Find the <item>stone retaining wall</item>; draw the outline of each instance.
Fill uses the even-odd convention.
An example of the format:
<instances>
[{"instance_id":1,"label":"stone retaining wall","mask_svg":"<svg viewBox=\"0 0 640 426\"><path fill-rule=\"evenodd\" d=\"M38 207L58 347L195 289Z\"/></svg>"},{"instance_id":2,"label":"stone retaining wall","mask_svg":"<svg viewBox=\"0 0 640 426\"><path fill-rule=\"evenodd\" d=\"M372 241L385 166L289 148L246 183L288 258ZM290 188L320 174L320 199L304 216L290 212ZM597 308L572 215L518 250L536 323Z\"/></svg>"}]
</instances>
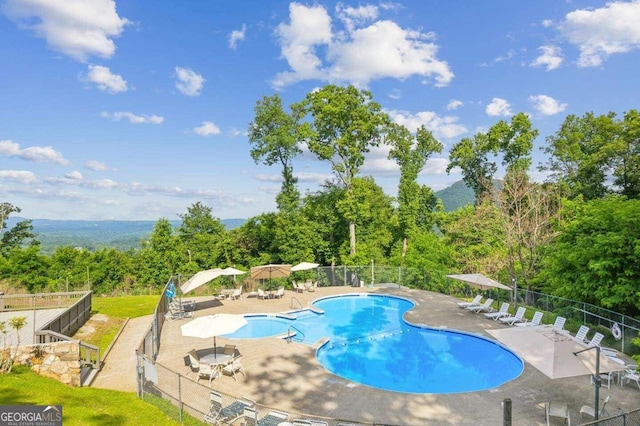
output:
<instances>
[{"instance_id":1,"label":"stone retaining wall","mask_svg":"<svg viewBox=\"0 0 640 426\"><path fill-rule=\"evenodd\" d=\"M65 384L76 387L81 387L81 374L80 351L79 341L63 341L60 342L21 346L17 348L13 347L10 349L15 353L14 363L20 365L26 365L30 367L32 371L43 376L57 380Z\"/></svg>"}]
</instances>

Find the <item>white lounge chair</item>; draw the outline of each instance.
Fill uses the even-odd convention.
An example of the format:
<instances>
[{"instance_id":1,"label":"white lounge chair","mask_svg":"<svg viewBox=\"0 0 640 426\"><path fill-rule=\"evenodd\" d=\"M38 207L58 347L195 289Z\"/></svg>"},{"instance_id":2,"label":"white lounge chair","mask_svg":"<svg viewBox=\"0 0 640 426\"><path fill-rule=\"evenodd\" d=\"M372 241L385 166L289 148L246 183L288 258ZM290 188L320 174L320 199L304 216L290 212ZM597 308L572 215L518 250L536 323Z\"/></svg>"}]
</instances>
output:
<instances>
[{"instance_id":1,"label":"white lounge chair","mask_svg":"<svg viewBox=\"0 0 640 426\"><path fill-rule=\"evenodd\" d=\"M494 321L498 319L509 315L508 311L510 304L507 302L503 302L500 307L500 308L497 312L485 313L484 316L490 319L493 319Z\"/></svg>"},{"instance_id":2,"label":"white lounge chair","mask_svg":"<svg viewBox=\"0 0 640 426\"><path fill-rule=\"evenodd\" d=\"M231 375L235 381L237 381L236 376L236 372L240 372L246 377L244 369L241 362L242 358L241 355L234 358L233 361L225 365L221 370L223 374Z\"/></svg>"},{"instance_id":3,"label":"white lounge chair","mask_svg":"<svg viewBox=\"0 0 640 426\"><path fill-rule=\"evenodd\" d=\"M463 308L467 308L467 307L480 305L481 299L482 301L482 296L480 295L476 295L474 299L470 302L459 302L457 303L458 307Z\"/></svg>"},{"instance_id":4,"label":"white lounge chair","mask_svg":"<svg viewBox=\"0 0 640 426\"><path fill-rule=\"evenodd\" d=\"M526 320L515 324L515 326L520 327L532 327L541 325L542 317L543 317L543 313L539 311L536 311L531 321L526 321Z\"/></svg>"},{"instance_id":5,"label":"white lounge chair","mask_svg":"<svg viewBox=\"0 0 640 426\"><path fill-rule=\"evenodd\" d=\"M222 406L222 397L219 393L214 391L210 391L210 405L208 411L204 416L204 421L209 424L218 424L218 420Z\"/></svg>"},{"instance_id":6,"label":"white lounge chair","mask_svg":"<svg viewBox=\"0 0 640 426\"><path fill-rule=\"evenodd\" d=\"M551 328L557 331L566 332L566 330L564 330L564 324L566 323L566 319L565 317L557 316Z\"/></svg>"},{"instance_id":7,"label":"white lounge chair","mask_svg":"<svg viewBox=\"0 0 640 426\"><path fill-rule=\"evenodd\" d=\"M591 417L595 418L595 410L592 406L583 405L580 410L580 414L586 414ZM602 418L605 413L606 415L606 406L609 401L612 395L608 395L605 399L599 411L599 418Z\"/></svg>"},{"instance_id":8,"label":"white lounge chair","mask_svg":"<svg viewBox=\"0 0 640 426\"><path fill-rule=\"evenodd\" d=\"M627 369L621 378L621 385L624 380L627 380L627 384L633 381L637 384L640 389L640 375L637 370L637 366L634 367L631 367Z\"/></svg>"},{"instance_id":9,"label":"white lounge chair","mask_svg":"<svg viewBox=\"0 0 640 426\"><path fill-rule=\"evenodd\" d=\"M582 325L574 337L574 340L579 341L577 342L582 343L586 344L586 337L590 329L586 325Z\"/></svg>"},{"instance_id":10,"label":"white lounge chair","mask_svg":"<svg viewBox=\"0 0 640 426\"><path fill-rule=\"evenodd\" d=\"M519 307L516 312L515 315L511 316L512 315L505 317L499 319L502 323L510 325L513 325L517 323L523 322L525 321L524 316L526 312L526 308L524 307Z\"/></svg>"},{"instance_id":11,"label":"white lounge chair","mask_svg":"<svg viewBox=\"0 0 640 426\"><path fill-rule=\"evenodd\" d=\"M472 306L467 307L466 309L476 313L485 312L489 312L493 310L492 306L493 302L493 299L489 298L485 300L485 301L482 305Z\"/></svg>"},{"instance_id":12,"label":"white lounge chair","mask_svg":"<svg viewBox=\"0 0 640 426\"><path fill-rule=\"evenodd\" d=\"M230 294L230 299L233 300L239 300L241 299L242 291L242 287L235 289L231 295Z\"/></svg>"},{"instance_id":13,"label":"white lounge chair","mask_svg":"<svg viewBox=\"0 0 640 426\"><path fill-rule=\"evenodd\" d=\"M272 410L268 413L262 418L258 420L257 425L260 426L266 426L277 425L284 422L289 418L289 414L285 412L276 410Z\"/></svg>"}]
</instances>

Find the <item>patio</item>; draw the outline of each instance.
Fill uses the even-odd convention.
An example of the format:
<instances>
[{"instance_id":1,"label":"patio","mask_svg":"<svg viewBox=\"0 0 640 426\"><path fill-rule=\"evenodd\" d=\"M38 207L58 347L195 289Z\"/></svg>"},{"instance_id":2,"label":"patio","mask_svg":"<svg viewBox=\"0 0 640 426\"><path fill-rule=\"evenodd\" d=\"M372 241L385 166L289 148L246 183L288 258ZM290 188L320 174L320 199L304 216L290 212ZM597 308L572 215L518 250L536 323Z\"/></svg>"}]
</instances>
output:
<instances>
[{"instance_id":1,"label":"patio","mask_svg":"<svg viewBox=\"0 0 640 426\"><path fill-rule=\"evenodd\" d=\"M502 402L506 397L512 400L514 424L545 425L544 401L568 403L574 425L592 420L586 417L581 418L578 411L582 405L593 405L594 389L588 376L556 379L552 380L528 363L520 377L500 387L480 392L442 395L432 394L405 394L383 391L347 381L328 372L316 361L314 348L273 338L253 340L230 340L218 336L217 345L235 344L242 355L246 377L240 376L236 382L228 375L214 380L210 388L230 395L247 397L267 406L292 413L308 414L338 419L398 425L425 425L429 424L450 425L491 425L502 424ZM196 317L216 313L274 313L307 306L315 299L336 294L369 292L392 294L412 299L417 305L404 316L409 322L474 332L493 339L487 330L509 327L456 307L459 299L442 294L391 286L368 288L334 287L317 288L315 292L294 293L288 290L282 299L264 300L243 296L240 301L217 300L199 297L195 313ZM166 321L162 333L160 353L156 362L195 381L196 375L185 366L183 358L190 349L202 350L213 346L213 340L182 336L179 328L190 319ZM640 392L634 382L623 387L613 383L610 389L600 388L601 400L611 393L612 397L606 408L610 416L637 408Z\"/></svg>"}]
</instances>

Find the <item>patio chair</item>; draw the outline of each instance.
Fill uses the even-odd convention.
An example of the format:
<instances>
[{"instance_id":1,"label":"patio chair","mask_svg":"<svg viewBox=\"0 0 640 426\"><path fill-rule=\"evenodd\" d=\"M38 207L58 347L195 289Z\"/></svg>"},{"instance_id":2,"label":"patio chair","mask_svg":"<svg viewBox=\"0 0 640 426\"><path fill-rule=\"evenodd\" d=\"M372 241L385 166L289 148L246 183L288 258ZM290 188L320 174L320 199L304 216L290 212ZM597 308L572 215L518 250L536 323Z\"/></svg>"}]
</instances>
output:
<instances>
[{"instance_id":1,"label":"patio chair","mask_svg":"<svg viewBox=\"0 0 640 426\"><path fill-rule=\"evenodd\" d=\"M281 423L285 422L289 418L289 414L285 412L276 410L272 410L266 415L257 421L257 426L276 426Z\"/></svg>"},{"instance_id":2,"label":"patio chair","mask_svg":"<svg viewBox=\"0 0 640 426\"><path fill-rule=\"evenodd\" d=\"M230 299L233 300L239 300L241 299L242 291L242 287L235 289L231 295L230 294Z\"/></svg>"},{"instance_id":3,"label":"patio chair","mask_svg":"<svg viewBox=\"0 0 640 426\"><path fill-rule=\"evenodd\" d=\"M255 409L249 407L245 407L244 409L242 426L256 426L257 424L257 413Z\"/></svg>"},{"instance_id":4,"label":"patio chair","mask_svg":"<svg viewBox=\"0 0 640 426\"><path fill-rule=\"evenodd\" d=\"M517 323L523 322L525 321L524 316L526 312L526 308L524 307L519 307L516 312L515 315L511 316L511 315L499 319L502 323L510 325L513 325Z\"/></svg>"},{"instance_id":5,"label":"patio chair","mask_svg":"<svg viewBox=\"0 0 640 426\"><path fill-rule=\"evenodd\" d=\"M328 426L328 422L321 420L299 419L295 419L290 423L294 426Z\"/></svg>"},{"instance_id":6,"label":"patio chair","mask_svg":"<svg viewBox=\"0 0 640 426\"><path fill-rule=\"evenodd\" d=\"M580 409L580 415L585 414L586 414L591 417L595 418L595 409L592 407L587 405L583 405ZM611 399L611 395L608 395L605 399L599 411L599 418L602 418L605 413L606 415L606 406L610 399Z\"/></svg>"},{"instance_id":7,"label":"patio chair","mask_svg":"<svg viewBox=\"0 0 640 426\"><path fill-rule=\"evenodd\" d=\"M223 353L226 355L233 356L231 357L235 356L236 346L236 345L227 344L224 348Z\"/></svg>"},{"instance_id":8,"label":"patio chair","mask_svg":"<svg viewBox=\"0 0 640 426\"><path fill-rule=\"evenodd\" d=\"M467 308L471 306L475 306L480 305L480 303L482 299L482 295L476 295L474 299L470 302L458 302L457 304L459 308Z\"/></svg>"},{"instance_id":9,"label":"patio chair","mask_svg":"<svg viewBox=\"0 0 640 426\"><path fill-rule=\"evenodd\" d=\"M636 368L628 368L625 372L621 378L621 385L624 380L627 380L627 384L631 382L633 380L637 385L640 389L640 375L637 370L637 366L634 367Z\"/></svg>"},{"instance_id":10,"label":"patio chair","mask_svg":"<svg viewBox=\"0 0 640 426\"><path fill-rule=\"evenodd\" d=\"M306 290L310 292L314 292L316 287L317 287L317 281L307 280L307 282L305 284Z\"/></svg>"},{"instance_id":11,"label":"patio chair","mask_svg":"<svg viewBox=\"0 0 640 426\"><path fill-rule=\"evenodd\" d=\"M242 357L241 355L234 358L233 361L225 365L222 369L223 374L231 375L234 379L234 381L237 381L236 376L236 372L240 372L246 377L244 369L241 362Z\"/></svg>"},{"instance_id":12,"label":"patio chair","mask_svg":"<svg viewBox=\"0 0 640 426\"><path fill-rule=\"evenodd\" d=\"M543 313L539 311L536 311L531 321L526 321L526 320L515 324L515 326L520 327L532 327L541 325L541 321L543 316Z\"/></svg>"},{"instance_id":13,"label":"patio chair","mask_svg":"<svg viewBox=\"0 0 640 426\"><path fill-rule=\"evenodd\" d=\"M508 311L509 309L510 304L507 302L503 302L500 307L500 309L496 312L485 313L484 315L486 318L493 319L494 321L498 320L498 319L509 315Z\"/></svg>"},{"instance_id":14,"label":"patio chair","mask_svg":"<svg viewBox=\"0 0 640 426\"><path fill-rule=\"evenodd\" d=\"M255 409L256 405L255 401L246 397L242 396L234 401L230 404L222 407L216 420L220 424L222 423L227 424L231 424L233 423L245 414L245 409Z\"/></svg>"},{"instance_id":15,"label":"patio chair","mask_svg":"<svg viewBox=\"0 0 640 426\"><path fill-rule=\"evenodd\" d=\"M274 294L274 298L282 298L284 296L285 292L284 287L280 287Z\"/></svg>"},{"instance_id":16,"label":"patio chair","mask_svg":"<svg viewBox=\"0 0 640 426\"><path fill-rule=\"evenodd\" d=\"M574 340L578 341L580 343L586 343L586 337L590 329L586 325L582 325L574 337Z\"/></svg>"},{"instance_id":17,"label":"patio chair","mask_svg":"<svg viewBox=\"0 0 640 426\"><path fill-rule=\"evenodd\" d=\"M304 285L303 284L299 284L295 281L292 282L294 283L292 283L294 291L301 293L303 293L305 289Z\"/></svg>"},{"instance_id":18,"label":"patio chair","mask_svg":"<svg viewBox=\"0 0 640 426\"><path fill-rule=\"evenodd\" d=\"M199 365L197 383L201 377L209 378L209 386L211 386L212 380L220 376L220 372L218 368L207 363L199 362Z\"/></svg>"},{"instance_id":19,"label":"patio chair","mask_svg":"<svg viewBox=\"0 0 640 426\"><path fill-rule=\"evenodd\" d=\"M200 371L199 370L199 357L196 350L192 348L192 350L188 352L189 366L191 371L196 372Z\"/></svg>"},{"instance_id":20,"label":"patio chair","mask_svg":"<svg viewBox=\"0 0 640 426\"><path fill-rule=\"evenodd\" d=\"M564 324L566 323L566 319L565 317L557 316L551 328L557 331L566 332L566 330L564 330Z\"/></svg>"},{"instance_id":21,"label":"patio chair","mask_svg":"<svg viewBox=\"0 0 640 426\"><path fill-rule=\"evenodd\" d=\"M493 301L492 297L485 300L485 301L482 305L470 306L466 308L466 309L476 313L485 312L490 312L494 309L492 307Z\"/></svg>"},{"instance_id":22,"label":"patio chair","mask_svg":"<svg viewBox=\"0 0 640 426\"><path fill-rule=\"evenodd\" d=\"M218 419L220 412L222 409L222 397L219 393L214 391L210 391L210 404L209 408L207 412L204 416L204 421L209 424L218 424Z\"/></svg>"},{"instance_id":23,"label":"patio chair","mask_svg":"<svg viewBox=\"0 0 640 426\"><path fill-rule=\"evenodd\" d=\"M257 297L258 298L264 300L268 298L267 292L266 294L262 289L258 289L257 292L258 292Z\"/></svg>"},{"instance_id":24,"label":"patio chair","mask_svg":"<svg viewBox=\"0 0 640 426\"><path fill-rule=\"evenodd\" d=\"M600 376L600 385L601 387L605 387L610 390L611 383L614 379L614 374L613 372L609 372L607 373L601 373ZM594 377L593 373L590 377L590 384L593 385L594 381Z\"/></svg>"},{"instance_id":25,"label":"patio chair","mask_svg":"<svg viewBox=\"0 0 640 426\"><path fill-rule=\"evenodd\" d=\"M550 417L556 417L566 419L568 426L571 425L569 405L564 403L549 402L545 402L545 414L546 422L547 426L551 425L550 424Z\"/></svg>"}]
</instances>

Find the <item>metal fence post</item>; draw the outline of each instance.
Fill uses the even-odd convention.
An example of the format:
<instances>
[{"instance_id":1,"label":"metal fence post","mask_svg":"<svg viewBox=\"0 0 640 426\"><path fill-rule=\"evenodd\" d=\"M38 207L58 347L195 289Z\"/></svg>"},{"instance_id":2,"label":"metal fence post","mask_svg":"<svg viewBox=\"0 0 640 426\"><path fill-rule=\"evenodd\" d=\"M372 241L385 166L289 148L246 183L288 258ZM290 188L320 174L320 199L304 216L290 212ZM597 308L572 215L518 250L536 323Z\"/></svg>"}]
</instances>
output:
<instances>
[{"instance_id":1,"label":"metal fence post","mask_svg":"<svg viewBox=\"0 0 640 426\"><path fill-rule=\"evenodd\" d=\"M507 398L505 399L504 399L502 403L503 409L503 426L511 426L512 424L512 403L511 399Z\"/></svg>"},{"instance_id":2,"label":"metal fence post","mask_svg":"<svg viewBox=\"0 0 640 426\"><path fill-rule=\"evenodd\" d=\"M178 396L179 416L179 420L181 424L183 421L183 411L182 390L182 378L181 374L178 373Z\"/></svg>"}]
</instances>

